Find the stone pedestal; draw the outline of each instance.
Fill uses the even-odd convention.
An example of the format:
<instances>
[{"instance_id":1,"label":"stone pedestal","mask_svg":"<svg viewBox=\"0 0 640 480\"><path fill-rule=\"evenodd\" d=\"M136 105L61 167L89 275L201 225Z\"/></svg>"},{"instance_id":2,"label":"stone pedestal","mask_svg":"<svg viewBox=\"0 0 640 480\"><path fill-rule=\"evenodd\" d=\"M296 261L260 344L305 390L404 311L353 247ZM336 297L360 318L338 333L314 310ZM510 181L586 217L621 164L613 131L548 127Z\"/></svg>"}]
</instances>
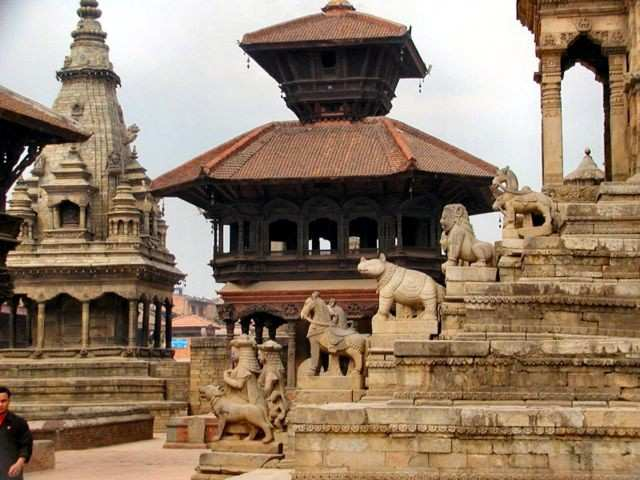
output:
<instances>
[{"instance_id":1,"label":"stone pedestal","mask_svg":"<svg viewBox=\"0 0 640 480\"><path fill-rule=\"evenodd\" d=\"M201 455L198 466L191 480L216 480L246 473L256 469L268 467L275 467L280 460L284 458L282 441L275 441L267 444L257 441L231 440L222 440L210 443L212 451Z\"/></svg>"},{"instance_id":2,"label":"stone pedestal","mask_svg":"<svg viewBox=\"0 0 640 480\"><path fill-rule=\"evenodd\" d=\"M349 402L358 401L364 393L363 388L363 379L361 375L345 376L321 375L323 376L300 376L297 381L298 389L296 393L296 402L303 404L319 404L335 402Z\"/></svg>"},{"instance_id":3,"label":"stone pedestal","mask_svg":"<svg viewBox=\"0 0 640 480\"><path fill-rule=\"evenodd\" d=\"M166 441L163 447L168 448L201 449L207 448L207 444L213 440L217 434L218 430L218 419L213 415L197 415L199 416L171 417L167 423L167 430Z\"/></svg>"},{"instance_id":4,"label":"stone pedestal","mask_svg":"<svg viewBox=\"0 0 640 480\"><path fill-rule=\"evenodd\" d=\"M446 271L446 297L464 296L466 292L465 285L468 282L495 282L497 278L497 268L487 267L457 267L449 266Z\"/></svg>"}]
</instances>

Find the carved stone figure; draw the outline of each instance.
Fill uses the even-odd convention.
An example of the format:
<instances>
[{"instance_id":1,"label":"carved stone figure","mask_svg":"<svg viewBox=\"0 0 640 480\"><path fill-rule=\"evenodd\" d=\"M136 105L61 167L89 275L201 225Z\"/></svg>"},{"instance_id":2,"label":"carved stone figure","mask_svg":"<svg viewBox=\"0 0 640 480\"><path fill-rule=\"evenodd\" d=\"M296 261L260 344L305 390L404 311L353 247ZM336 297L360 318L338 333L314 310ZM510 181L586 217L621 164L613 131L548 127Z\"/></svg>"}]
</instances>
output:
<instances>
[{"instance_id":1,"label":"carved stone figure","mask_svg":"<svg viewBox=\"0 0 640 480\"><path fill-rule=\"evenodd\" d=\"M335 298L330 298L328 302L328 306L331 314L332 321L332 325L342 329L346 329L351 327L347 318L345 311L336 302Z\"/></svg>"},{"instance_id":2,"label":"carved stone figure","mask_svg":"<svg viewBox=\"0 0 640 480\"><path fill-rule=\"evenodd\" d=\"M437 303L444 295L444 288L436 283L432 278L421 272L404 268L387 261L383 253L377 258L367 260L363 256L358 266L358 270L363 276L377 279L379 300L378 310L372 319L389 319L392 306L396 303L413 308L423 309L422 316L431 319L437 319Z\"/></svg>"},{"instance_id":3,"label":"carved stone figure","mask_svg":"<svg viewBox=\"0 0 640 480\"><path fill-rule=\"evenodd\" d=\"M264 409L257 405L248 403L241 403L236 401L225 392L225 389L217 385L208 385L200 388L200 393L210 401L211 411L219 419L217 436L214 441L221 440L227 424L232 423L243 423L249 425L250 431L245 440L255 440L259 429L264 432L263 444L273 441L273 437L272 426L266 416Z\"/></svg>"},{"instance_id":4,"label":"carved stone figure","mask_svg":"<svg viewBox=\"0 0 640 480\"><path fill-rule=\"evenodd\" d=\"M125 145L129 145L135 141L140 131L140 128L135 124L133 124L128 127L126 131L125 138L123 141L124 146Z\"/></svg>"},{"instance_id":5,"label":"carved stone figure","mask_svg":"<svg viewBox=\"0 0 640 480\"><path fill-rule=\"evenodd\" d=\"M307 335L311 348L311 355L309 368L305 375L313 376L318 375L320 368L320 351L328 352L330 359L329 371L335 374L339 371L339 357L344 356L349 357L352 363L349 369L348 375L361 375L363 367L363 360L366 344L365 336L361 335L352 328L344 329L332 326L331 311L318 292L314 292L305 302L300 314L301 318L309 322L310 326Z\"/></svg>"},{"instance_id":6,"label":"carved stone figure","mask_svg":"<svg viewBox=\"0 0 640 480\"><path fill-rule=\"evenodd\" d=\"M225 426L229 423L248 423L250 427L250 433L246 440L253 440L257 434L256 427L264 432L263 442L267 443L273 440L272 426L268 418L267 403L265 392L258 381L258 376L261 370L256 357L256 345L254 340L247 335L243 335L230 342L231 347L237 352L238 362L234 368L225 371L223 375L224 387L210 385L201 389L201 393L210 399L212 410L219 419L219 431L217 440L221 439L224 434Z\"/></svg>"},{"instance_id":7,"label":"carved stone figure","mask_svg":"<svg viewBox=\"0 0 640 480\"><path fill-rule=\"evenodd\" d=\"M502 212L504 216L503 233L503 238L519 238L543 236L553 234L553 219L554 203L548 196L542 193L532 191L528 186L520 189L516 175L507 167L499 169L492 183L491 189L495 199L493 206L494 210ZM535 217L541 217L544 222L540 225L535 225Z\"/></svg>"},{"instance_id":8,"label":"carved stone figure","mask_svg":"<svg viewBox=\"0 0 640 480\"><path fill-rule=\"evenodd\" d=\"M448 266L462 266L469 263L474 267L485 267L493 265L495 257L494 246L490 243L477 240L472 227L466 207L461 204L451 204L444 207L440 222L442 228L441 245L447 256L447 261L441 266L444 274Z\"/></svg>"},{"instance_id":9,"label":"carved stone figure","mask_svg":"<svg viewBox=\"0 0 640 480\"><path fill-rule=\"evenodd\" d=\"M268 417L272 424L278 429L283 430L286 424L286 418L289 406L288 401L285 395L285 384L286 372L280 356L283 347L273 340L269 340L258 346L259 352L259 358L263 366L262 371L258 379L258 384L264 392L267 403Z\"/></svg>"}]
</instances>

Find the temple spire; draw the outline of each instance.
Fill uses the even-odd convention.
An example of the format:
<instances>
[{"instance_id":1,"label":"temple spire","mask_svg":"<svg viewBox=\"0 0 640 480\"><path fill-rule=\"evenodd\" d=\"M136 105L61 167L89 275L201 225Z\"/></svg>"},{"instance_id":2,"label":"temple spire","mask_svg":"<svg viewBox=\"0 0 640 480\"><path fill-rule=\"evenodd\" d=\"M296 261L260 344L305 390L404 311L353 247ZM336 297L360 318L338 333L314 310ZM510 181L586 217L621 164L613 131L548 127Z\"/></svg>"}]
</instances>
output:
<instances>
[{"instance_id":1,"label":"temple spire","mask_svg":"<svg viewBox=\"0 0 640 480\"><path fill-rule=\"evenodd\" d=\"M86 76L106 78L115 81L119 86L120 80L113 70L113 66L109 59L109 49L106 43L107 34L102 30L102 26L98 20L102 14L97 0L81 0L77 13L80 19L75 30L70 34L74 40L71 46L71 52L65 59L63 68L57 72L57 76L61 80L79 76Z\"/></svg>"}]
</instances>

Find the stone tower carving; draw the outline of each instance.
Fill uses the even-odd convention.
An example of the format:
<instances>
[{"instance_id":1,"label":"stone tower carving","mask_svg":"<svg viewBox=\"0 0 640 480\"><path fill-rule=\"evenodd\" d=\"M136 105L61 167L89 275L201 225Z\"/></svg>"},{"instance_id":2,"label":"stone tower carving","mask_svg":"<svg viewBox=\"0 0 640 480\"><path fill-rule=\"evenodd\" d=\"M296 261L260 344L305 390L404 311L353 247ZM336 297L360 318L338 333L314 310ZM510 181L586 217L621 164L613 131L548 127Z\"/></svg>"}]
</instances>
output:
<instances>
[{"instance_id":1,"label":"stone tower carving","mask_svg":"<svg viewBox=\"0 0 640 480\"><path fill-rule=\"evenodd\" d=\"M175 267L175 259L165 247L166 228L158 202L149 191L150 181L138 160L134 142L140 130L135 124L127 127L116 93L121 81L110 62L106 36L98 20L101 15L97 0L80 0L79 18L70 51L57 75L62 85L53 107L54 111L71 117L93 135L86 142L49 146L44 149L35 164L30 178L20 181L10 205L10 212L25 219L21 234L23 243L7 262L15 277L16 291L26 305L37 306L37 320L33 319L36 308L31 308L34 340L26 345L41 353L44 348L77 347L85 354L93 347L122 346L130 353L147 348L150 330L154 331L153 350L162 350L160 331L165 331L166 348L170 348L171 334L170 322L162 328L162 308L170 319L172 288L182 275ZM144 303L142 327L138 328L138 302ZM149 326L150 303L155 305L155 325Z\"/></svg>"}]
</instances>

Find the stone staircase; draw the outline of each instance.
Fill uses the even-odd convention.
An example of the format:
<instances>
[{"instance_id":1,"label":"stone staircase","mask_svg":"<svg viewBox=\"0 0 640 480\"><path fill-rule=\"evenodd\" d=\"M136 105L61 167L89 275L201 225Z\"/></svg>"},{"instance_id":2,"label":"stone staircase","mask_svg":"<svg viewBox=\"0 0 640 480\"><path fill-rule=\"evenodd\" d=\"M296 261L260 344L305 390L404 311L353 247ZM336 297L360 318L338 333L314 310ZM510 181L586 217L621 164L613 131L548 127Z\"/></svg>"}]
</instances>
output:
<instances>
[{"instance_id":1,"label":"stone staircase","mask_svg":"<svg viewBox=\"0 0 640 480\"><path fill-rule=\"evenodd\" d=\"M124 359L123 358L80 359L4 360L0 367L0 384L7 385L13 392L12 408L30 420L48 420L62 418L71 407L128 407L147 408L154 417L154 430L158 432L165 431L168 417L188 414L189 364L165 360Z\"/></svg>"}]
</instances>

